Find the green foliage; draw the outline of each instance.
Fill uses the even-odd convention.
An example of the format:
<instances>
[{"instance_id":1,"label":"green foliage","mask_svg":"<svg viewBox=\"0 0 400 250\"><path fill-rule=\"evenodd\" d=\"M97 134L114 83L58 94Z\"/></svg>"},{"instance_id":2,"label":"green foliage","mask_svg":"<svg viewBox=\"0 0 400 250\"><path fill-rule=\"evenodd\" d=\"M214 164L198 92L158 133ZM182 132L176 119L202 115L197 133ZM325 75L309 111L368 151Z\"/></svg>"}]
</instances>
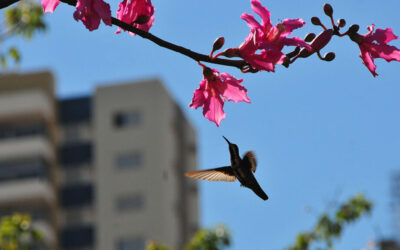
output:
<instances>
[{"instance_id":1,"label":"green foliage","mask_svg":"<svg viewBox=\"0 0 400 250\"><path fill-rule=\"evenodd\" d=\"M294 245L288 248L288 250L305 250L309 249L313 243L325 245L329 249L333 249L333 240L339 238L343 232L343 228L348 224L354 222L360 218L365 214L369 214L372 208L372 203L360 194L350 199L339 207L336 212L332 215L327 213L323 213L319 218L314 229L309 232L301 233L298 235L296 241Z\"/></svg>"},{"instance_id":2,"label":"green foliage","mask_svg":"<svg viewBox=\"0 0 400 250\"><path fill-rule=\"evenodd\" d=\"M197 232L189 242L185 245L184 250L217 250L222 249L230 245L230 234L226 227L222 226L217 226L214 230L208 229L202 229ZM169 248L162 244L152 242L148 245L147 250L172 250L172 248Z\"/></svg>"},{"instance_id":3,"label":"green foliage","mask_svg":"<svg viewBox=\"0 0 400 250\"><path fill-rule=\"evenodd\" d=\"M3 44L6 39L14 37L22 37L28 40L32 38L37 32L43 31L46 29L46 25L43 19L43 13L42 8L38 1L29 0L19 2L17 6L6 9L4 13L3 27L0 27L0 31L4 32L0 34L0 46ZM20 54L17 48L13 47L7 49L3 49L0 47L0 60L2 68L6 69L8 65L8 60L12 59L16 65L20 62L21 58Z\"/></svg>"},{"instance_id":4,"label":"green foliage","mask_svg":"<svg viewBox=\"0 0 400 250\"><path fill-rule=\"evenodd\" d=\"M5 25L10 32L22 36L27 39L31 39L35 32L45 30L46 26L43 20L43 13L42 8L38 2L34 1L21 1L16 7L10 8L5 11Z\"/></svg>"},{"instance_id":5,"label":"green foliage","mask_svg":"<svg viewBox=\"0 0 400 250\"><path fill-rule=\"evenodd\" d=\"M42 240L43 238L40 232L32 228L30 216L18 214L13 214L15 215L2 217L0 223L0 250L17 250L40 249L45 249Z\"/></svg>"}]
</instances>

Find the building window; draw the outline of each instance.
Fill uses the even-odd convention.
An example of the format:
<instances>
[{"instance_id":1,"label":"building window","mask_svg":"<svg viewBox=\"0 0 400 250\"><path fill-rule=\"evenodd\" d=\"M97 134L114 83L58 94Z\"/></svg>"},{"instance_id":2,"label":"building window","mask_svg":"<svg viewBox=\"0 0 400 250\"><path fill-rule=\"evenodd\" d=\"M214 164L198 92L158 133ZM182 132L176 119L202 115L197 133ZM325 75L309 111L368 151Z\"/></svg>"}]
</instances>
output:
<instances>
[{"instance_id":1,"label":"building window","mask_svg":"<svg viewBox=\"0 0 400 250\"><path fill-rule=\"evenodd\" d=\"M118 155L115 159L115 165L117 169L122 169L137 168L143 165L143 158L141 153L139 152L135 152L131 153L126 153Z\"/></svg>"},{"instance_id":2,"label":"building window","mask_svg":"<svg viewBox=\"0 0 400 250\"><path fill-rule=\"evenodd\" d=\"M0 128L0 138L1 140L6 139L22 137L34 136L39 135L47 136L47 133L46 128L44 123L35 123L31 124L27 123L29 124L15 124L1 125Z\"/></svg>"},{"instance_id":3,"label":"building window","mask_svg":"<svg viewBox=\"0 0 400 250\"><path fill-rule=\"evenodd\" d=\"M82 183L84 184L71 185L63 186L60 192L61 201L61 205L65 208L78 207L89 205L91 205L93 201L93 188L92 184L88 183Z\"/></svg>"},{"instance_id":4,"label":"building window","mask_svg":"<svg viewBox=\"0 0 400 250\"><path fill-rule=\"evenodd\" d=\"M137 126L142 120L142 113L141 113L137 111L131 111L129 112L120 112L114 115L113 122L115 126L119 128L126 127L130 127Z\"/></svg>"},{"instance_id":5,"label":"building window","mask_svg":"<svg viewBox=\"0 0 400 250\"><path fill-rule=\"evenodd\" d=\"M49 168L48 164L45 160L40 157L36 157L38 158L17 159L10 161L4 161L0 162L0 181L14 180L18 179L35 178L41 178L45 179L49 177Z\"/></svg>"},{"instance_id":6,"label":"building window","mask_svg":"<svg viewBox=\"0 0 400 250\"><path fill-rule=\"evenodd\" d=\"M118 211L122 211L135 210L142 208L144 205L144 198L142 195L136 194L130 195L120 196L116 201L116 208Z\"/></svg>"},{"instance_id":7,"label":"building window","mask_svg":"<svg viewBox=\"0 0 400 250\"><path fill-rule=\"evenodd\" d=\"M117 243L117 249L120 250L142 250L146 248L144 239L140 237L137 237L133 238L128 238L120 239Z\"/></svg>"},{"instance_id":8,"label":"building window","mask_svg":"<svg viewBox=\"0 0 400 250\"><path fill-rule=\"evenodd\" d=\"M62 124L66 125L66 124L89 123L91 119L92 114L91 113L92 108L91 97L79 97L77 98L66 99L58 101L58 121Z\"/></svg>"},{"instance_id":9,"label":"building window","mask_svg":"<svg viewBox=\"0 0 400 250\"><path fill-rule=\"evenodd\" d=\"M61 147L59 151L61 164L66 165L80 165L86 163L90 163L92 160L92 144L89 142L82 142L78 143L72 143L66 144L62 146Z\"/></svg>"},{"instance_id":10,"label":"building window","mask_svg":"<svg viewBox=\"0 0 400 250\"><path fill-rule=\"evenodd\" d=\"M94 245L94 229L92 225L78 225L74 226L71 226L63 229L61 233L61 239L63 249L77 248L90 247Z\"/></svg>"}]
</instances>

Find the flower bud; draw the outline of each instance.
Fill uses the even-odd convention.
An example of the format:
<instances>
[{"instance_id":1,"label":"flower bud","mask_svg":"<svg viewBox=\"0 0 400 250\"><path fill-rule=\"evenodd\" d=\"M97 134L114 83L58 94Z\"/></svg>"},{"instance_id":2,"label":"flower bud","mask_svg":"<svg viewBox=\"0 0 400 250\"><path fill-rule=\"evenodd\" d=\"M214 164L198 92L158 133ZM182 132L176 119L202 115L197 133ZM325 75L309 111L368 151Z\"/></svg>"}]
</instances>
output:
<instances>
[{"instance_id":1,"label":"flower bud","mask_svg":"<svg viewBox=\"0 0 400 250\"><path fill-rule=\"evenodd\" d=\"M216 39L213 44L213 48L212 50L213 52L222 48L224 44L225 40L224 37L220 37Z\"/></svg>"},{"instance_id":2,"label":"flower bud","mask_svg":"<svg viewBox=\"0 0 400 250\"><path fill-rule=\"evenodd\" d=\"M350 27L347 32L347 33L352 34L353 34L357 33L359 29L359 25L355 24L351 26Z\"/></svg>"},{"instance_id":3,"label":"flower bud","mask_svg":"<svg viewBox=\"0 0 400 250\"><path fill-rule=\"evenodd\" d=\"M138 24L140 25L145 24L150 20L150 16L145 15L141 15L132 23L134 24Z\"/></svg>"},{"instance_id":4,"label":"flower bud","mask_svg":"<svg viewBox=\"0 0 400 250\"><path fill-rule=\"evenodd\" d=\"M305 42L310 42L316 37L315 33L309 33L309 35L308 33L304 39Z\"/></svg>"},{"instance_id":5,"label":"flower bud","mask_svg":"<svg viewBox=\"0 0 400 250\"><path fill-rule=\"evenodd\" d=\"M333 30L332 29L328 29L324 31L323 31L315 38L311 44L310 44L314 51L318 51L320 50L328 44L331 39L333 34Z\"/></svg>"},{"instance_id":6,"label":"flower bud","mask_svg":"<svg viewBox=\"0 0 400 250\"><path fill-rule=\"evenodd\" d=\"M342 28L343 27L347 24L346 23L345 19L339 19L337 22L338 27Z\"/></svg>"},{"instance_id":7,"label":"flower bud","mask_svg":"<svg viewBox=\"0 0 400 250\"><path fill-rule=\"evenodd\" d=\"M333 13L333 9L331 5L329 4L325 4L323 8L326 15L330 17L332 17Z\"/></svg>"},{"instance_id":8,"label":"flower bud","mask_svg":"<svg viewBox=\"0 0 400 250\"><path fill-rule=\"evenodd\" d=\"M322 25L322 24L319 18L317 17L312 17L311 20L312 24L319 26Z\"/></svg>"},{"instance_id":9,"label":"flower bud","mask_svg":"<svg viewBox=\"0 0 400 250\"><path fill-rule=\"evenodd\" d=\"M324 55L324 60L327 61L331 61L335 59L335 53L333 52L329 52Z\"/></svg>"}]
</instances>

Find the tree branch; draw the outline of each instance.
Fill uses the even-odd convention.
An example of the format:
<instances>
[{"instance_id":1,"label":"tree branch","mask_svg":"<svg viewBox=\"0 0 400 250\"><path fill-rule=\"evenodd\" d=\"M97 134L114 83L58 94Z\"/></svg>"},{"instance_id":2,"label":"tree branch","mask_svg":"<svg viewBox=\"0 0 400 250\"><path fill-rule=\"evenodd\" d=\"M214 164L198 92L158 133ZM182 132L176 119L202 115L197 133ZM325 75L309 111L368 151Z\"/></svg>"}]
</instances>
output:
<instances>
[{"instance_id":1,"label":"tree branch","mask_svg":"<svg viewBox=\"0 0 400 250\"><path fill-rule=\"evenodd\" d=\"M160 46L174 51L187 56L191 58L196 61L200 61L229 66L238 67L236 68L243 69L241 68L248 64L242 60L233 60L217 58L212 60L208 55L198 53L190 50L181 46L171 43L160 38L150 33L136 28L132 26L113 17L112 19L112 23L117 26L125 30L129 31L138 35L145 39L147 39Z\"/></svg>"},{"instance_id":2,"label":"tree branch","mask_svg":"<svg viewBox=\"0 0 400 250\"><path fill-rule=\"evenodd\" d=\"M1 0L0 3L0 9L7 7L21 0Z\"/></svg>"},{"instance_id":3,"label":"tree branch","mask_svg":"<svg viewBox=\"0 0 400 250\"><path fill-rule=\"evenodd\" d=\"M216 64L235 67L241 69L248 64L243 60L235 60L216 58L217 59L212 59L207 55L192 51L186 48L172 43L164 40L148 32L141 30L121 21L116 18L112 17L112 24L130 32L134 33L143 38L151 41L161 47L171 50L189 57L196 61L201 61ZM12 4L17 2L21 0L0 0L0 9L7 7ZM69 5L76 6L78 0L59 0Z\"/></svg>"}]
</instances>

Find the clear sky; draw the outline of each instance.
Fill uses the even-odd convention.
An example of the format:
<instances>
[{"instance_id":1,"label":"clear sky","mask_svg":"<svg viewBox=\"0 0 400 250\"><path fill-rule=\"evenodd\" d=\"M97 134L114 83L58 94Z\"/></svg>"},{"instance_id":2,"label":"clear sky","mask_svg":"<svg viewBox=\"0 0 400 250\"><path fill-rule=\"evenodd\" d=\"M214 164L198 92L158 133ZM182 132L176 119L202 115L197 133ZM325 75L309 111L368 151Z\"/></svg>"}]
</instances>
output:
<instances>
[{"instance_id":1,"label":"clear sky","mask_svg":"<svg viewBox=\"0 0 400 250\"><path fill-rule=\"evenodd\" d=\"M222 135L239 145L241 151L254 150L258 158L257 180L271 199L265 202L237 183L200 182L201 224L207 227L224 222L233 232L233 249L281 249L291 244L298 232L310 229L316 220L316 215L324 211L328 203L335 200L342 201L359 192L363 193L375 203L372 215L347 228L336 249L362 249L368 241L391 235L390 198L389 182L391 173L400 169L400 120L399 115L400 101L399 62L386 63L383 59L376 60L378 77L374 78L361 62L358 47L347 38L336 38L323 51L335 51L336 59L329 63L321 61L314 56L305 60L299 60L288 69L278 65L276 73L243 74L236 69L217 66L220 71L226 71L244 80L252 104L227 102L225 106L227 116L219 128L202 116L201 110L192 110L188 106L202 76L200 67L191 59L156 46L144 39L126 34L114 35L115 28L101 25L99 30L90 32L72 18L73 7L61 4L54 13L46 16L50 30L27 44L22 40L11 40L8 44L17 43L23 54L21 72L48 68L54 72L58 86L57 92L62 98L90 93L98 84L158 77L163 81L198 131L199 167L203 169L226 165L229 161L229 151ZM249 31L244 21L239 18L242 13L251 11L249 1L175 0L163 1L153 0L156 9L155 22L151 32L165 39L207 54L215 38L225 35L227 48L240 44ZM349 24L358 23L363 34L368 24L375 23L377 28L392 27L395 34L400 35L399 9L400 1L347 0L333 2L335 20L343 16ZM302 18L307 22L306 27L292 34L302 37L309 32L319 33L321 29L310 24L310 18L317 15L328 25L328 18L323 15L322 7L325 2L316 0L294 1L262 1L270 10L273 24L286 18ZM114 16L118 0L112 4ZM391 43L400 48L400 40ZM311 208L310 212L305 211L305 207Z\"/></svg>"}]
</instances>

